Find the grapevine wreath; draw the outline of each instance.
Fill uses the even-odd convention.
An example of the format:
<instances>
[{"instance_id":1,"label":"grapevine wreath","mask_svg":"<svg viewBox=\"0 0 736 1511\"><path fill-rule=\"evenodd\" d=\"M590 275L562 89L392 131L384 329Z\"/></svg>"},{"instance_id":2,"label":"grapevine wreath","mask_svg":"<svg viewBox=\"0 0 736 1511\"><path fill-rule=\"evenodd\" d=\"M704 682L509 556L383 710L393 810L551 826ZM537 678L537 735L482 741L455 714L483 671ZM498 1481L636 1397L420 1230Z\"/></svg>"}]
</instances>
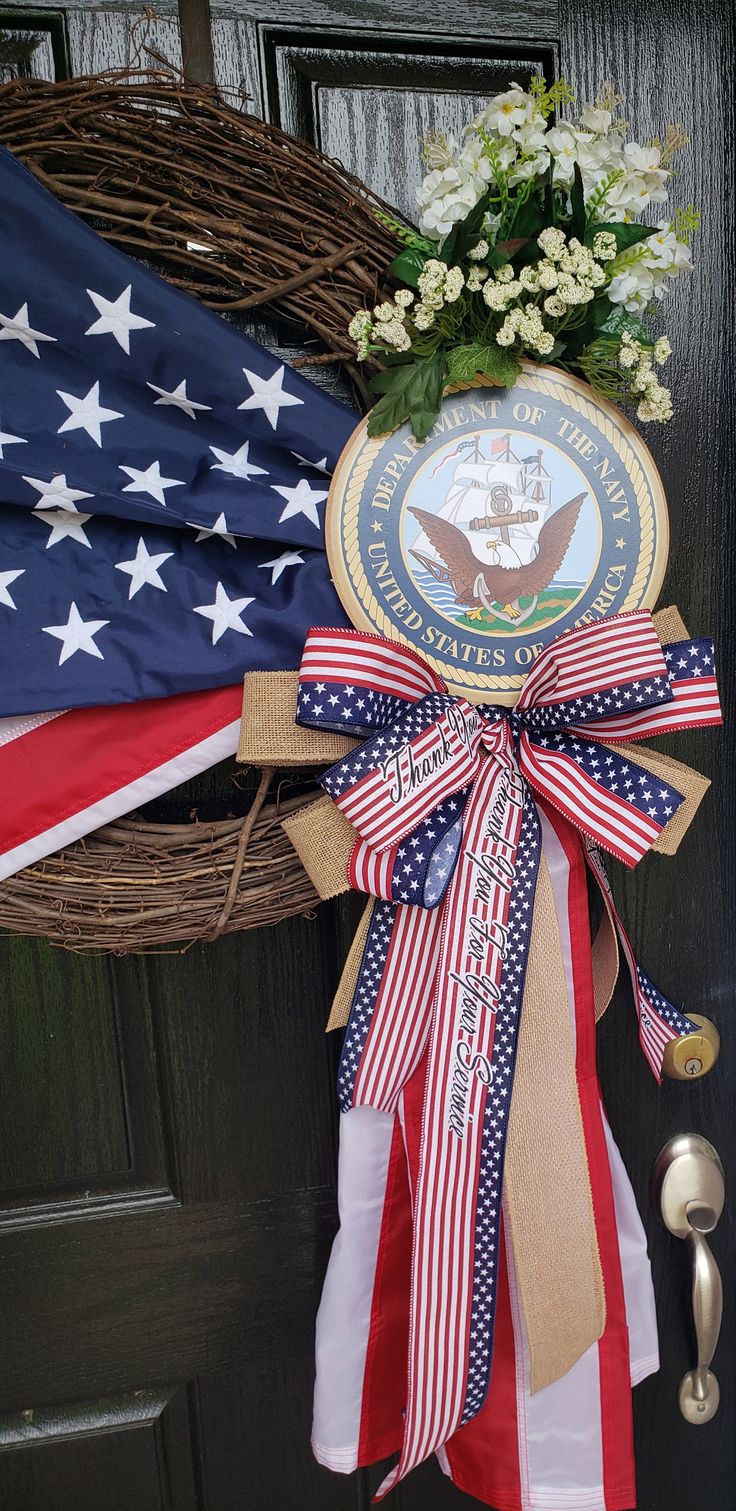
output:
<instances>
[{"instance_id":1,"label":"grapevine wreath","mask_svg":"<svg viewBox=\"0 0 736 1511\"><path fill-rule=\"evenodd\" d=\"M214 89L190 84L168 73L147 71L104 74L55 83L18 78L0 88L0 139L55 196L118 246L156 266L168 280L227 317L264 310L307 331L314 349L296 365L340 364L361 409L372 401L346 329L357 305L376 303L400 243L394 228L399 220L351 174L308 144L224 102ZM169 824L128 815L0 883L0 925L19 934L39 935L74 951L136 952L272 923L315 907L318 897L281 825L281 819L311 798L272 775L261 784L244 816L239 810L248 800L234 788L231 815L210 821L196 817ZM147 112L146 133L140 131L141 109Z\"/></svg>"}]
</instances>

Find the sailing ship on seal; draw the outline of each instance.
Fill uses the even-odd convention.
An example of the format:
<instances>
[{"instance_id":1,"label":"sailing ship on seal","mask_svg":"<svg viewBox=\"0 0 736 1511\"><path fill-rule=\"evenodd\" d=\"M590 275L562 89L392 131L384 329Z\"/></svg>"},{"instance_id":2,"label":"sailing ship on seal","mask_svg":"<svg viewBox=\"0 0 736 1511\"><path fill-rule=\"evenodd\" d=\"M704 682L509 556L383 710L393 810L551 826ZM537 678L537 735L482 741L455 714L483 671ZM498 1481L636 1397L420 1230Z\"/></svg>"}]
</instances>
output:
<instances>
[{"instance_id":1,"label":"sailing ship on seal","mask_svg":"<svg viewBox=\"0 0 736 1511\"><path fill-rule=\"evenodd\" d=\"M447 498L435 512L409 507L422 528L410 550L430 581L446 588L472 622L488 616L516 626L530 618L538 607L540 593L553 581L568 549L586 493L577 495L557 510L552 510L552 480L544 464L542 450L520 460L512 451L510 434L493 440L490 459L482 457L478 438L462 441L454 452L442 459L432 476L449 460L456 460Z\"/></svg>"}]
</instances>

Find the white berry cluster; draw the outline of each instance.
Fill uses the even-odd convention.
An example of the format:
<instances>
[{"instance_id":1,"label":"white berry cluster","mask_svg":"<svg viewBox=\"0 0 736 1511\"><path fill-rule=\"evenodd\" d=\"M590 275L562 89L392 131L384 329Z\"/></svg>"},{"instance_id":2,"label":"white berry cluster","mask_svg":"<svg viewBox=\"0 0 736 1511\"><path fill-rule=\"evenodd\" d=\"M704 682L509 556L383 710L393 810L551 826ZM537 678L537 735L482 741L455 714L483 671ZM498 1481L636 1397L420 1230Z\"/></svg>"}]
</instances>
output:
<instances>
[{"instance_id":1,"label":"white berry cluster","mask_svg":"<svg viewBox=\"0 0 736 1511\"><path fill-rule=\"evenodd\" d=\"M559 321L564 322L574 308L590 302L608 279L599 246L597 254L574 237L568 239L561 228L545 228L536 241L543 255L539 260L521 267L516 276L508 263L483 282L482 296L488 310L507 315L494 337L498 345L511 347L515 342L539 355L548 355L553 349ZM545 315L556 324L552 331L543 324ZM604 260L608 257L608 244L602 248Z\"/></svg>"},{"instance_id":2,"label":"white berry cluster","mask_svg":"<svg viewBox=\"0 0 736 1511\"><path fill-rule=\"evenodd\" d=\"M671 354L671 345L666 337L659 338L649 350L627 333L623 333L618 358L619 365L624 369L628 380L628 390L631 396L638 398L636 416L644 422L667 422L672 416L673 411L670 391L659 382L654 363L663 364Z\"/></svg>"},{"instance_id":3,"label":"white berry cluster","mask_svg":"<svg viewBox=\"0 0 736 1511\"><path fill-rule=\"evenodd\" d=\"M414 301L414 295L410 289L398 289L392 301L386 301L374 307L372 315L366 311L357 312L348 326L348 333L355 342L359 359L364 360L369 355L372 343L399 352L406 352L411 348L412 338L405 325L409 307Z\"/></svg>"},{"instance_id":4,"label":"white berry cluster","mask_svg":"<svg viewBox=\"0 0 736 1511\"><path fill-rule=\"evenodd\" d=\"M495 338L498 345L508 347L518 340L522 347L542 355L548 355L552 352L555 339L553 333L545 328L540 310L535 304L529 303L523 306L515 308L507 315Z\"/></svg>"}]
</instances>

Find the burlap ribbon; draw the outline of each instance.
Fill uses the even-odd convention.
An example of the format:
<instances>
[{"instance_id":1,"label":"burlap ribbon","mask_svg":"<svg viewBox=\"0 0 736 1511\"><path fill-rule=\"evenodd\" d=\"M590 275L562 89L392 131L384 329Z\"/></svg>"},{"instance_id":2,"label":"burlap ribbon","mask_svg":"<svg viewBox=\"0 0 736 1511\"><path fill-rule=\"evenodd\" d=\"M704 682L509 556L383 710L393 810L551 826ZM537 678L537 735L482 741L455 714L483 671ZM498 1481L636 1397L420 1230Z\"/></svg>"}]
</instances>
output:
<instances>
[{"instance_id":1,"label":"burlap ribbon","mask_svg":"<svg viewBox=\"0 0 736 1511\"><path fill-rule=\"evenodd\" d=\"M600 1338L605 1325L605 1301L579 1095L567 990L551 880L543 857L537 886L505 1159L505 1197L529 1346L532 1390L538 1390L565 1374L583 1352ZM246 675L238 761L256 765L301 766L336 762L359 742L346 736L307 730L295 724L298 672L254 673ZM328 899L348 890L347 863L358 835L327 795L283 821L283 826L321 898ZM629 742L624 752L654 775L673 782L686 799L652 848L673 855L692 821L710 782L699 773L668 756ZM613 993L619 966L617 933L608 901L604 895L604 913L592 950L596 1020L604 1013ZM347 1023L374 903L367 904L344 967L327 1025L328 1031ZM663 644L688 637L678 610L668 607L655 616L656 631Z\"/></svg>"}]
</instances>

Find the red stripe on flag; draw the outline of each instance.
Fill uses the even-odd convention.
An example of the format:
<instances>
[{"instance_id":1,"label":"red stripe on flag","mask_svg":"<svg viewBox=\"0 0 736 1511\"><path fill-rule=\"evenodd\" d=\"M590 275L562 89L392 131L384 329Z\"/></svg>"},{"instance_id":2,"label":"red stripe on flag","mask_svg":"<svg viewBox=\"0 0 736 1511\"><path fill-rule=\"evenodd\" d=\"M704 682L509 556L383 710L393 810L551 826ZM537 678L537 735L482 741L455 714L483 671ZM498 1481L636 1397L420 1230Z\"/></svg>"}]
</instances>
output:
<instances>
[{"instance_id":1,"label":"red stripe on flag","mask_svg":"<svg viewBox=\"0 0 736 1511\"><path fill-rule=\"evenodd\" d=\"M145 802L236 752L242 700L242 685L237 686L113 706L75 709L34 727L0 745L0 775L4 795L0 823L0 877L5 877Z\"/></svg>"}]
</instances>

